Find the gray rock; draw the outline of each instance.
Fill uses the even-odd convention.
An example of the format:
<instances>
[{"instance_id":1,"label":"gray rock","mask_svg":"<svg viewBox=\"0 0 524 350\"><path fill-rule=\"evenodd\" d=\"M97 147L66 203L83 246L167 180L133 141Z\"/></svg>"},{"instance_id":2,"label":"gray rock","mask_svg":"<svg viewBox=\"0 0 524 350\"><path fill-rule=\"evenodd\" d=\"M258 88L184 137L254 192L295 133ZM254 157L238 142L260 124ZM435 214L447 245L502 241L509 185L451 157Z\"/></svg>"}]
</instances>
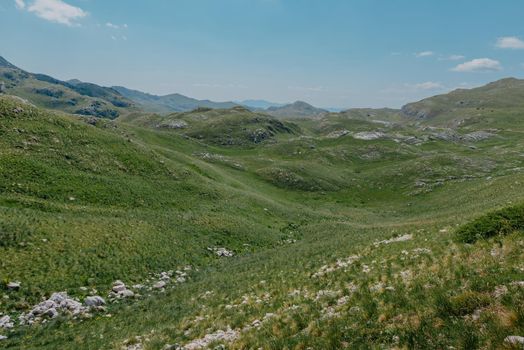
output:
<instances>
[{"instance_id":1,"label":"gray rock","mask_svg":"<svg viewBox=\"0 0 524 350\"><path fill-rule=\"evenodd\" d=\"M511 345L518 346L522 347L524 350L524 337L522 336L509 336L504 339L504 342Z\"/></svg>"},{"instance_id":2,"label":"gray rock","mask_svg":"<svg viewBox=\"0 0 524 350\"><path fill-rule=\"evenodd\" d=\"M123 291L127 289L124 283L120 281L115 281L113 284L112 291L116 293L122 292Z\"/></svg>"},{"instance_id":3,"label":"gray rock","mask_svg":"<svg viewBox=\"0 0 524 350\"><path fill-rule=\"evenodd\" d=\"M32 324L42 320L42 318L55 318L61 313L73 316L75 316L87 313L88 309L79 302L69 297L65 292L51 294L50 298L36 305L27 313L20 316L20 320L21 324Z\"/></svg>"},{"instance_id":4,"label":"gray rock","mask_svg":"<svg viewBox=\"0 0 524 350\"><path fill-rule=\"evenodd\" d=\"M135 296L133 295L135 295L133 291L126 289L118 293L119 296L125 298L130 298Z\"/></svg>"},{"instance_id":5,"label":"gray rock","mask_svg":"<svg viewBox=\"0 0 524 350\"><path fill-rule=\"evenodd\" d=\"M10 316L7 315L0 318L0 328L7 329L13 328L14 325L12 321L11 320Z\"/></svg>"},{"instance_id":6,"label":"gray rock","mask_svg":"<svg viewBox=\"0 0 524 350\"><path fill-rule=\"evenodd\" d=\"M0 335L0 341L7 339L7 336Z\"/></svg>"},{"instance_id":7,"label":"gray rock","mask_svg":"<svg viewBox=\"0 0 524 350\"><path fill-rule=\"evenodd\" d=\"M159 281L157 282L153 285L154 290L155 289L161 289L165 287L166 286L166 282L164 281Z\"/></svg>"},{"instance_id":8,"label":"gray rock","mask_svg":"<svg viewBox=\"0 0 524 350\"><path fill-rule=\"evenodd\" d=\"M7 285L7 289L10 290L19 290L21 286L21 283L19 282L9 282Z\"/></svg>"},{"instance_id":9,"label":"gray rock","mask_svg":"<svg viewBox=\"0 0 524 350\"><path fill-rule=\"evenodd\" d=\"M84 303L86 306L91 307L100 307L106 304L105 300L102 297L98 296L90 296L86 298L85 297Z\"/></svg>"}]
</instances>

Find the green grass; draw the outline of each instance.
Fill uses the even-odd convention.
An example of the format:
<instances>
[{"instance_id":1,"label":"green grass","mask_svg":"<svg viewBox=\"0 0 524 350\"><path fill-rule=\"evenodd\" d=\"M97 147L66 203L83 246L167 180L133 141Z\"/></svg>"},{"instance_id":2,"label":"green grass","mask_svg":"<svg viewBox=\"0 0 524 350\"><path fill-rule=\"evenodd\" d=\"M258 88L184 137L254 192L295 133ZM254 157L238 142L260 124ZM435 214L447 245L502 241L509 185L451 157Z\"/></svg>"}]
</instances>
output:
<instances>
[{"instance_id":1,"label":"green grass","mask_svg":"<svg viewBox=\"0 0 524 350\"><path fill-rule=\"evenodd\" d=\"M497 122L504 137L475 143L475 150L462 143L429 140L417 146L391 139L367 141L346 136L335 139L325 137L334 130L373 131L380 127L386 133L422 136L426 131L408 125L380 126L366 121L328 116L321 127L311 122L281 123L285 128L260 143L249 142L250 123L244 111L199 111L166 117L136 116L120 121L100 121L91 126L84 119L42 111L9 98L0 99L0 311L14 317L53 292L64 291L81 299L86 293L81 287L95 288L105 297L113 281L119 279L130 285L143 282L150 274L193 265L189 281L163 293L153 293L129 302L115 303L86 321L59 318L42 325L15 328L0 345L10 349L121 349L124 343L140 342L144 349L162 349L168 344L184 344L229 327L240 332L236 339L225 344L230 349L450 348L502 348L504 336L524 333L524 289L513 283L524 280L523 237L517 232L483 239L472 245L457 242L455 229L496 208L510 207L523 201L521 189L524 145L516 123L506 129L503 119ZM187 118L188 129L175 130L155 127L164 118ZM233 258L218 258L208 251L207 247L225 247L236 252ZM275 314L255 329L239 331L269 313ZM4 289L9 280L23 283L19 292ZM380 241L410 234L413 239L385 244ZM318 275L354 255L351 264ZM254 128L271 126L270 119L257 119ZM234 145L217 141L217 136L240 141ZM508 291L495 297L501 285Z\"/></svg>"}]
</instances>

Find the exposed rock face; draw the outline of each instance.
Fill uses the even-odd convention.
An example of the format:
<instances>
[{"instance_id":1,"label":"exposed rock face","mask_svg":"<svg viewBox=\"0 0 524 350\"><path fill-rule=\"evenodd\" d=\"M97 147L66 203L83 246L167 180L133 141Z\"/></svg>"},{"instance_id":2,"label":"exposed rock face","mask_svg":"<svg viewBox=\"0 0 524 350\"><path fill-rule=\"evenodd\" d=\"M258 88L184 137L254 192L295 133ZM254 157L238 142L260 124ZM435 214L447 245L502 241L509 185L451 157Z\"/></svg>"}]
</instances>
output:
<instances>
[{"instance_id":1,"label":"exposed rock face","mask_svg":"<svg viewBox=\"0 0 524 350\"><path fill-rule=\"evenodd\" d=\"M188 125L188 123L186 121L182 120L172 120L157 125L158 128L179 129L185 129Z\"/></svg>"},{"instance_id":2,"label":"exposed rock face","mask_svg":"<svg viewBox=\"0 0 524 350\"><path fill-rule=\"evenodd\" d=\"M353 138L361 140L375 140L383 138L385 138L387 135L381 132L358 132L360 133L355 133L353 136Z\"/></svg>"},{"instance_id":3,"label":"exposed rock face","mask_svg":"<svg viewBox=\"0 0 524 350\"><path fill-rule=\"evenodd\" d=\"M343 129L345 130L337 130L330 133L325 137L329 138L337 138L342 137L349 134L350 132L350 131Z\"/></svg>"},{"instance_id":4,"label":"exposed rock face","mask_svg":"<svg viewBox=\"0 0 524 350\"><path fill-rule=\"evenodd\" d=\"M489 138L496 136L496 134L484 131L477 131L475 132L469 133L463 136L464 141L475 142L482 141Z\"/></svg>"}]
</instances>

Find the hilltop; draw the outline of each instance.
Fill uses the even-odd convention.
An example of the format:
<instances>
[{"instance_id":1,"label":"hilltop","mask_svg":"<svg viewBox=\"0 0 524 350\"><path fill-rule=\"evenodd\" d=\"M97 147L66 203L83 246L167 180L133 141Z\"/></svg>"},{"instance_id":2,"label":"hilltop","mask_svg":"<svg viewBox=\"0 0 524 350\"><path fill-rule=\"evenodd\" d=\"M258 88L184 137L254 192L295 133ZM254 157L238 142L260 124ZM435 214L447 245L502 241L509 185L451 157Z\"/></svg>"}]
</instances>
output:
<instances>
[{"instance_id":1,"label":"hilltop","mask_svg":"<svg viewBox=\"0 0 524 350\"><path fill-rule=\"evenodd\" d=\"M278 118L296 119L297 118L319 118L328 112L325 110L317 108L305 102L301 101L297 101L293 103L279 107L270 107L266 109L266 113L267 113Z\"/></svg>"}]
</instances>

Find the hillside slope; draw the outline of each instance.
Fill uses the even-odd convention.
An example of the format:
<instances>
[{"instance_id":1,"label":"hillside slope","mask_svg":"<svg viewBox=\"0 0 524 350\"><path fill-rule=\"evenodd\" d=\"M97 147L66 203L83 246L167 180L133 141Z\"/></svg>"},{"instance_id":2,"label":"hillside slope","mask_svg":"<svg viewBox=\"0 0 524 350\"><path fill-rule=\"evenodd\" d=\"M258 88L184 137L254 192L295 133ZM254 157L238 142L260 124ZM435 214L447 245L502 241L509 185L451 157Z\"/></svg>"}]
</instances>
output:
<instances>
[{"instance_id":1,"label":"hillside slope","mask_svg":"<svg viewBox=\"0 0 524 350\"><path fill-rule=\"evenodd\" d=\"M115 90L89 83L84 83L79 81L65 82L43 74L35 74L27 72L17 67L0 56L0 83L3 87L1 92L20 97L39 107L58 110L70 113L76 114L114 119L123 114L135 111L133 102L127 99Z\"/></svg>"},{"instance_id":2,"label":"hillside slope","mask_svg":"<svg viewBox=\"0 0 524 350\"><path fill-rule=\"evenodd\" d=\"M473 89L458 89L447 94L431 97L418 102L407 104L402 109L402 113L407 117L420 122L425 123L456 125L465 122L469 119L480 117L488 118L502 112L506 114L508 112L522 112L524 109L524 80L512 78L507 78Z\"/></svg>"}]
</instances>

